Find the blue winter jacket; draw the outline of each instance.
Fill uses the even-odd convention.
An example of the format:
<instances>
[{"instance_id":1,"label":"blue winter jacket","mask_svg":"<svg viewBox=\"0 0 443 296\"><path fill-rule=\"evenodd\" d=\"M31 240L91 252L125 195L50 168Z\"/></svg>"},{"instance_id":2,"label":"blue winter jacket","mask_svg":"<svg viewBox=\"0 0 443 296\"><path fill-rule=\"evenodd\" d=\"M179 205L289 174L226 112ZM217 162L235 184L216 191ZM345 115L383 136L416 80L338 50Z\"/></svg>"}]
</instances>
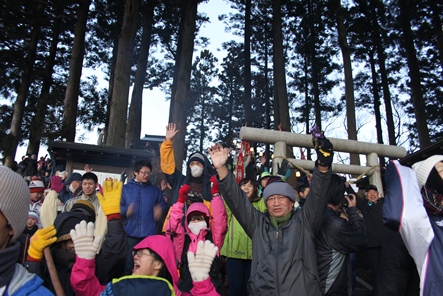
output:
<instances>
[{"instance_id":1,"label":"blue winter jacket","mask_svg":"<svg viewBox=\"0 0 443 296\"><path fill-rule=\"evenodd\" d=\"M126 220L124 228L126 233L129 237L140 238L144 238L148 236L156 234L156 222L154 219L154 214L153 210L155 205L161 205L164 214L167 213L169 206L165 201L160 190L149 182L144 183L138 182L131 178L123 188L121 200L121 217ZM135 208L134 212L130 217L126 217L126 213L131 202L135 204Z\"/></svg>"}]
</instances>

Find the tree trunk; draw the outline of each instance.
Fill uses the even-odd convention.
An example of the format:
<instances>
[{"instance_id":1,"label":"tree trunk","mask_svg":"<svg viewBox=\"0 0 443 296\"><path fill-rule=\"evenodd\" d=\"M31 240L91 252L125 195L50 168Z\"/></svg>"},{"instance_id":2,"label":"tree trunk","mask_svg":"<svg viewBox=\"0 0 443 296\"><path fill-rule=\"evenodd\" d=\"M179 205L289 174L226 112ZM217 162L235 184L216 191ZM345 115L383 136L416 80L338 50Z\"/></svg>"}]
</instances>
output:
<instances>
[{"instance_id":1,"label":"tree trunk","mask_svg":"<svg viewBox=\"0 0 443 296\"><path fill-rule=\"evenodd\" d=\"M127 0L125 7L125 12L122 30L119 39L118 51L115 72L114 85L111 104L109 123L107 133L107 138L106 145L114 147L124 148L125 146L126 127L128 108L128 103L130 80L133 54L135 42L135 35L139 25L139 16L141 0Z\"/></svg>"},{"instance_id":2,"label":"tree trunk","mask_svg":"<svg viewBox=\"0 0 443 296\"><path fill-rule=\"evenodd\" d=\"M442 72L443 72L443 40L442 23L440 19L440 11L436 0L429 0L430 5L432 12L432 24L435 36L436 42L436 46L439 54L440 64Z\"/></svg>"},{"instance_id":3,"label":"tree trunk","mask_svg":"<svg viewBox=\"0 0 443 296\"><path fill-rule=\"evenodd\" d=\"M283 49L282 23L281 8L281 0L273 0L273 28L274 66L274 72L275 96L274 100L278 102L278 107L280 108L274 111L279 113L279 122L276 122L276 125L281 124L282 130L285 131L291 131L291 128L289 112L289 106L287 94L286 83L285 63L285 59Z\"/></svg>"},{"instance_id":4,"label":"tree trunk","mask_svg":"<svg viewBox=\"0 0 443 296\"><path fill-rule=\"evenodd\" d=\"M315 14L313 5L313 0L310 0L308 5L309 25L310 36L309 39L309 44L311 64L312 88L313 99L314 105L315 121L315 125L322 131L321 116L321 109L319 93L319 89L317 73L317 67L316 46L316 42L315 35L316 37L314 22L315 24Z\"/></svg>"},{"instance_id":5,"label":"tree trunk","mask_svg":"<svg viewBox=\"0 0 443 296\"><path fill-rule=\"evenodd\" d=\"M51 101L50 94L50 88L52 84L52 75L54 71L54 67L57 50L57 46L59 42L59 38L61 25L61 18L56 17L53 24L51 45L50 47L49 54L45 68L45 74L43 78L40 96L35 115L30 126L30 136L27 150L27 154L33 154L38 155L42 136L45 125L45 116L47 108ZM57 7L56 15L60 15L62 10L58 2L54 2Z\"/></svg>"},{"instance_id":6,"label":"tree trunk","mask_svg":"<svg viewBox=\"0 0 443 296\"><path fill-rule=\"evenodd\" d=\"M14 163L17 147L21 138L22 121L23 121L25 105L28 96L31 83L33 68L35 61L37 46L41 31L41 26L38 22L35 23L30 36L24 67L21 78L21 82L17 94L17 98L14 104L14 111L13 111L10 129L10 140L4 152L5 159L4 161L4 165L11 168ZM37 7L36 13L39 17L43 11L43 4L39 3Z\"/></svg>"},{"instance_id":7,"label":"tree trunk","mask_svg":"<svg viewBox=\"0 0 443 296\"><path fill-rule=\"evenodd\" d=\"M418 137L420 142L420 148L422 149L430 145L429 131L428 129L426 117L425 103L421 87L420 71L416 54L416 51L413 40L413 36L411 28L409 12L415 10L411 2L407 0L399 0L400 10L399 20L403 31L403 42L406 53L407 61L409 69L409 72L412 102L413 103L416 120L416 125L418 133Z\"/></svg>"},{"instance_id":8,"label":"tree trunk","mask_svg":"<svg viewBox=\"0 0 443 296\"><path fill-rule=\"evenodd\" d=\"M348 139L353 140L357 140L356 120L355 111L354 86L352 71L352 67L350 53L350 49L347 42L347 36L346 29L344 23L344 12L341 5L340 0L333 0L333 7L336 13L337 26L338 32L339 45L341 49L343 61L345 82L346 113L347 124L348 134ZM351 153L350 156L350 163L356 165L360 165L359 154Z\"/></svg>"},{"instance_id":9,"label":"tree trunk","mask_svg":"<svg viewBox=\"0 0 443 296\"><path fill-rule=\"evenodd\" d=\"M67 140L65 141L75 142L77 109L81 75L83 66L85 36L89 7L92 0L83 0L79 2L79 6L77 10L77 18L74 35L75 34L71 55L69 74L64 103L64 111L62 125L61 136Z\"/></svg>"},{"instance_id":10,"label":"tree trunk","mask_svg":"<svg viewBox=\"0 0 443 296\"><path fill-rule=\"evenodd\" d=\"M192 60L194 45L194 35L196 28L196 21L198 1L196 0L189 0L185 2L183 18L181 24L178 50L176 54L176 64L174 76L173 89L170 110L170 116L169 121L177 124L177 128L179 131L174 140L174 148L176 167L180 172L182 169L182 164L185 157L185 136L187 127L186 123L189 107L187 103L189 99L190 79L192 67Z\"/></svg>"},{"instance_id":11,"label":"tree trunk","mask_svg":"<svg viewBox=\"0 0 443 296\"><path fill-rule=\"evenodd\" d=\"M149 5L143 13L143 30L137 67L131 101L126 136L126 148L131 148L131 142L133 147L139 148L140 136L141 132L142 114L142 104L144 85L146 77L147 64L151 40L154 11L154 5Z\"/></svg>"},{"instance_id":12,"label":"tree trunk","mask_svg":"<svg viewBox=\"0 0 443 296\"><path fill-rule=\"evenodd\" d=\"M373 31L371 33L373 43L376 48L377 52L379 69L382 83L383 96L384 100L388 133L389 141L389 145L396 145L396 140L394 124L392 108L392 103L391 96L389 88L388 75L386 68L386 56L384 50L384 46L380 36L382 34L380 29L377 15L376 10L376 4L374 0L370 0L370 10L371 26Z\"/></svg>"},{"instance_id":13,"label":"tree trunk","mask_svg":"<svg viewBox=\"0 0 443 296\"><path fill-rule=\"evenodd\" d=\"M377 143L382 144L383 144L382 123L381 123L380 100L378 83L378 79L375 65L376 63L374 57L374 52L371 50L369 54L370 64L371 68L372 84L372 92L374 99L374 110L376 127L377 139ZM379 156L379 162L380 166L384 167L385 165L385 161L384 157Z\"/></svg>"},{"instance_id":14,"label":"tree trunk","mask_svg":"<svg viewBox=\"0 0 443 296\"><path fill-rule=\"evenodd\" d=\"M117 0L117 12L116 10L117 17L116 26L115 24L116 29L114 33L114 39L110 71L108 94L107 111L106 115L104 133L103 139L103 143L106 143L107 139L107 128L109 125L110 113L111 107L112 97L114 86L116 62L117 62L119 35L120 35L123 22L125 1L123 0Z\"/></svg>"},{"instance_id":15,"label":"tree trunk","mask_svg":"<svg viewBox=\"0 0 443 296\"><path fill-rule=\"evenodd\" d=\"M244 55L245 67L244 80L245 86L244 84L245 93L244 102L245 122L245 126L252 126L252 122L253 116L251 106L251 60L250 56L251 54L250 50L251 40L251 0L246 0L245 11L244 48Z\"/></svg>"}]
</instances>

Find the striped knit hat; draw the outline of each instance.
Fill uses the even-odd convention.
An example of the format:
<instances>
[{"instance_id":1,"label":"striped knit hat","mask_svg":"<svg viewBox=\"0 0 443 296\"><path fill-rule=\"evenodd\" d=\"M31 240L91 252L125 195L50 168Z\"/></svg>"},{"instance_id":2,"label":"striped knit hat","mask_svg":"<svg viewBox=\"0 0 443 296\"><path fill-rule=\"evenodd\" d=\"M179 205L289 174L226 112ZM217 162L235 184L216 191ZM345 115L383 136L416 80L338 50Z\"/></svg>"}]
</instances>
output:
<instances>
[{"instance_id":1,"label":"striped knit hat","mask_svg":"<svg viewBox=\"0 0 443 296\"><path fill-rule=\"evenodd\" d=\"M6 218L10 226L12 227L14 234L10 242L11 245L21 234L26 226L28 216L29 204L29 189L24 179L18 174L6 167L2 166L0 168L0 210Z\"/></svg>"}]
</instances>

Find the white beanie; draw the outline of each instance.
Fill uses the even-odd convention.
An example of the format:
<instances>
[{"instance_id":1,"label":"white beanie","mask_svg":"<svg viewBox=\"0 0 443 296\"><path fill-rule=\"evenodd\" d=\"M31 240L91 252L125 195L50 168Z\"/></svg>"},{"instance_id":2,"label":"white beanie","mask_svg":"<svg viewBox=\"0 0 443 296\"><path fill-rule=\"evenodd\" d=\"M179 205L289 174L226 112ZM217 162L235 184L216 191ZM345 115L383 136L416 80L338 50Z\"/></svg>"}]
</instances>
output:
<instances>
[{"instance_id":1,"label":"white beanie","mask_svg":"<svg viewBox=\"0 0 443 296\"><path fill-rule=\"evenodd\" d=\"M22 233L26 225L29 207L29 190L24 178L7 167L1 166L0 169L0 210L4 215L14 232L14 234L10 242L10 244L16 240Z\"/></svg>"},{"instance_id":2,"label":"white beanie","mask_svg":"<svg viewBox=\"0 0 443 296\"><path fill-rule=\"evenodd\" d=\"M412 165L412 168L415 173L416 174L419 186L421 189L426 183L428 178L431 171L434 167L436 163L443 161L443 155L435 155L430 157L423 161L418 162Z\"/></svg>"}]
</instances>

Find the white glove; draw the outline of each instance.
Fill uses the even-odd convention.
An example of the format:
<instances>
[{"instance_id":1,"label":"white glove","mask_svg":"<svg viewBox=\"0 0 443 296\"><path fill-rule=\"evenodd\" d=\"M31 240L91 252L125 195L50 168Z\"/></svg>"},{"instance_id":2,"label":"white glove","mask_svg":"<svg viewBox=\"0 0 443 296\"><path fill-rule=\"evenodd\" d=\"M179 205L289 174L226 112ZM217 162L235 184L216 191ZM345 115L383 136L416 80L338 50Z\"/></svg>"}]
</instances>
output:
<instances>
[{"instance_id":1,"label":"white glove","mask_svg":"<svg viewBox=\"0 0 443 296\"><path fill-rule=\"evenodd\" d=\"M197 247L195 256L192 251L187 253L189 270L192 278L194 282L199 282L204 280L208 278L211 265L217 253L218 249L212 242L208 241L199 241Z\"/></svg>"},{"instance_id":2,"label":"white glove","mask_svg":"<svg viewBox=\"0 0 443 296\"><path fill-rule=\"evenodd\" d=\"M77 224L70 232L71 237L74 243L76 255L80 258L91 260L95 258L98 248L101 242L102 237L98 236L94 238L94 223L90 221L87 225L84 220Z\"/></svg>"}]
</instances>

